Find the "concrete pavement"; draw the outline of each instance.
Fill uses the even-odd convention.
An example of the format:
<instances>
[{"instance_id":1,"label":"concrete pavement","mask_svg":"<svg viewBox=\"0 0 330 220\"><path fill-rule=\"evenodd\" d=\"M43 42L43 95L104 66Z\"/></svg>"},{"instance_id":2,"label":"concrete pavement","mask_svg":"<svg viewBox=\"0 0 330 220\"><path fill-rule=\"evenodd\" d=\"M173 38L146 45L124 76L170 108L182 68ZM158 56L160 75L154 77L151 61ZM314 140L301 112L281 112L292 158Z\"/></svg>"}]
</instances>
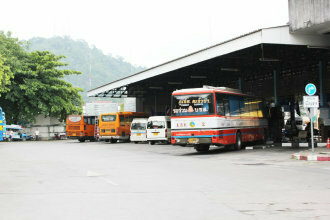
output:
<instances>
[{"instance_id":1,"label":"concrete pavement","mask_svg":"<svg viewBox=\"0 0 330 220\"><path fill-rule=\"evenodd\" d=\"M289 156L294 153L296 149L271 148L251 151L247 150L238 152L222 149L212 149L208 154L197 154L193 148L164 145L156 145L121 143L114 144L91 142L82 143L67 140L47 142L16 142L0 144L0 220L81 219L201 219L329 219L330 187L329 164L291 160Z\"/></svg>"}]
</instances>

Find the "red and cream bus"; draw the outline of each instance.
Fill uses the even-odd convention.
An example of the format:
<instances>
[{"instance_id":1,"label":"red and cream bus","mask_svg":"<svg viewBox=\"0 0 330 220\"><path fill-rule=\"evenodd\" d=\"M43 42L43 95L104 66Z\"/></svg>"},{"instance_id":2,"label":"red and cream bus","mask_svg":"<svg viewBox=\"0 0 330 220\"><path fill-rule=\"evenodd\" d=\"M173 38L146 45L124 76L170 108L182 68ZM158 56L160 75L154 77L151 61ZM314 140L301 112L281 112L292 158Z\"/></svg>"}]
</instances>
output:
<instances>
[{"instance_id":1,"label":"red and cream bus","mask_svg":"<svg viewBox=\"0 0 330 220\"><path fill-rule=\"evenodd\" d=\"M210 145L227 146L234 145L236 150L240 150L244 142L264 140L266 136L267 120L265 117L264 104L262 99L244 94L239 90L222 87L217 87L205 86L202 88L198 88L177 90L172 93L172 105L171 126L172 130L171 135L171 143L175 145L193 145L198 152L204 152L209 150Z\"/></svg>"}]
</instances>

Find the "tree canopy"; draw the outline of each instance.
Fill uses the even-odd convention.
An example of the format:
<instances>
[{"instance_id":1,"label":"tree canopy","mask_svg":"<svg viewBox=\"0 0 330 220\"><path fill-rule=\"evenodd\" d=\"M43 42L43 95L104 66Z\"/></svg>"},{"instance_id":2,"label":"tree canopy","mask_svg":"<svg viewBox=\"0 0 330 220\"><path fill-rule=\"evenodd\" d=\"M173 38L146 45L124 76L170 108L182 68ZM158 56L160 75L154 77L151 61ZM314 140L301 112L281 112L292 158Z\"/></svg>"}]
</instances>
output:
<instances>
[{"instance_id":1,"label":"tree canopy","mask_svg":"<svg viewBox=\"0 0 330 220\"><path fill-rule=\"evenodd\" d=\"M27 52L26 42L20 41L16 38L12 38L10 34L5 34L0 31L0 59L0 73L4 80L4 89L0 91L2 94L0 98L0 104L6 113L7 123L26 123L34 121L35 117L41 114L47 116L52 116L61 120L65 119L67 115L75 113L81 113L82 98L79 94L82 89L74 87L63 79L68 75L76 75L81 73L77 71L64 69L68 64L60 62L65 56L58 56L48 51L39 51Z\"/></svg>"}]
</instances>

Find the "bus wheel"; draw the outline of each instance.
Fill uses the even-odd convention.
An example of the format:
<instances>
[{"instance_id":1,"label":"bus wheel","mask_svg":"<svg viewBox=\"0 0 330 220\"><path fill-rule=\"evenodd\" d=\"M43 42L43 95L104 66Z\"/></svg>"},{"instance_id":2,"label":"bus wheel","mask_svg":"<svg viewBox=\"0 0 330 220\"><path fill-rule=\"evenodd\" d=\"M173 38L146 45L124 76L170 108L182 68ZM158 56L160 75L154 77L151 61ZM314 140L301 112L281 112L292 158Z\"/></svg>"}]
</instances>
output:
<instances>
[{"instance_id":1,"label":"bus wheel","mask_svg":"<svg viewBox=\"0 0 330 220\"><path fill-rule=\"evenodd\" d=\"M110 143L116 143L118 141L115 139L110 139Z\"/></svg>"},{"instance_id":2,"label":"bus wheel","mask_svg":"<svg viewBox=\"0 0 330 220\"><path fill-rule=\"evenodd\" d=\"M242 148L242 141L241 134L239 131L236 135L236 137L235 150L241 150Z\"/></svg>"},{"instance_id":3,"label":"bus wheel","mask_svg":"<svg viewBox=\"0 0 330 220\"><path fill-rule=\"evenodd\" d=\"M26 141L26 137L23 137L22 141Z\"/></svg>"},{"instance_id":4,"label":"bus wheel","mask_svg":"<svg viewBox=\"0 0 330 220\"><path fill-rule=\"evenodd\" d=\"M149 141L149 145L154 145L154 142L153 141Z\"/></svg>"},{"instance_id":5,"label":"bus wheel","mask_svg":"<svg viewBox=\"0 0 330 220\"><path fill-rule=\"evenodd\" d=\"M202 145L197 145L194 147L197 152L205 153L205 152L209 151L210 145L206 144L200 144Z\"/></svg>"},{"instance_id":6,"label":"bus wheel","mask_svg":"<svg viewBox=\"0 0 330 220\"><path fill-rule=\"evenodd\" d=\"M79 140L79 142L85 142L85 139L81 138L77 140Z\"/></svg>"}]
</instances>

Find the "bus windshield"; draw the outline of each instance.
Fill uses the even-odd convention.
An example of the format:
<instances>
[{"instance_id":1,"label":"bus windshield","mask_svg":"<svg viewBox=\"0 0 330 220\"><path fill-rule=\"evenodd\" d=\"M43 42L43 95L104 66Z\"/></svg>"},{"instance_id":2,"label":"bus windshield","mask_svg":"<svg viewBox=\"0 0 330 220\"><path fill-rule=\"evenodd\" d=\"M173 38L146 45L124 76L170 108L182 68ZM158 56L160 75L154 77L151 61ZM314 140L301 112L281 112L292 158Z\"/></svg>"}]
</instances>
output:
<instances>
[{"instance_id":1,"label":"bus windshield","mask_svg":"<svg viewBox=\"0 0 330 220\"><path fill-rule=\"evenodd\" d=\"M116 121L116 115L103 115L101 119L103 123L104 122L111 122Z\"/></svg>"},{"instance_id":2,"label":"bus windshield","mask_svg":"<svg viewBox=\"0 0 330 220\"><path fill-rule=\"evenodd\" d=\"M203 94L199 94L179 95L173 96L172 101L172 116L186 116L205 115L213 115L214 113L213 93L205 93Z\"/></svg>"}]
</instances>

